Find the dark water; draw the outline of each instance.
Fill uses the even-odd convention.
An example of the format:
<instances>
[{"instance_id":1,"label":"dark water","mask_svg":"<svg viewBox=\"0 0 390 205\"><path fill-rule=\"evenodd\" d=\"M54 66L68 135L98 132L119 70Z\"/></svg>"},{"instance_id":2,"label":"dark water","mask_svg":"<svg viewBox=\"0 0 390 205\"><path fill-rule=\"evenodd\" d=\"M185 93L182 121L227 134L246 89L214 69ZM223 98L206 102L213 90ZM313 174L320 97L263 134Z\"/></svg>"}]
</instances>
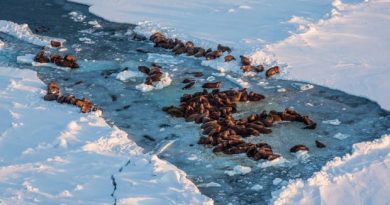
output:
<instances>
[{"instance_id":1,"label":"dark water","mask_svg":"<svg viewBox=\"0 0 390 205\"><path fill-rule=\"evenodd\" d=\"M375 103L366 99L318 86L306 91L301 91L297 82L278 80L266 80L260 77L247 79L251 84L251 90L262 93L267 97L264 102L240 104L238 116L243 116L271 109L282 110L286 107L294 107L298 112L309 115L319 124L317 130L303 130L301 124L293 123L285 123L274 125L272 134L249 138L253 142L268 142L275 152L279 153L288 161L280 166L262 167L263 161L255 162L242 155L230 156L213 154L210 149L196 144L201 132L198 125L171 118L161 111L162 106L179 105L179 99L182 94L201 90L200 86L207 77L213 75L214 70L201 65L200 59L184 57L171 57L169 52L156 48L149 42L133 41L127 33L133 29L133 25L111 23L89 14L85 6L58 1L36 0L2 0L0 4L0 19L8 20L19 23L27 23L33 31L41 35L63 38L67 40L66 45L69 53L75 53L80 61L81 66L80 70L69 71L45 67L36 67L16 63L16 56L37 52L40 48L0 33L0 38L6 43L6 47L0 51L0 65L13 66L36 70L40 78L45 82L56 80L61 86L64 92L79 97L88 97L96 104L103 108L105 118L110 124L115 125L126 131L135 142L147 151L155 152L162 158L174 164L186 172L191 180L198 185L202 193L214 199L217 204L266 204L271 197L271 192L277 190L290 179L309 177L335 156L341 156L351 151L351 144L376 138L385 133L390 126L390 115ZM118 72L125 67L134 70L140 65L148 65L156 61L160 62L166 72L171 73L173 81L172 85L161 90L143 93L135 89L135 85L141 83L144 79L139 79L125 83L116 79L114 75L105 75L106 71ZM183 91L181 81L188 76L185 71L204 71L205 77L200 79L193 90ZM299 159L287 151L295 144L306 144L310 149L310 156L305 159ZM237 165L251 167L252 171L245 175L228 176L224 172ZM70 18L70 11L77 11L86 16L82 22L76 22ZM216 79L223 82L223 89L238 87L223 77L215 76ZM322 123L323 120L339 119L342 123L338 126ZM148 58L148 54L137 52L139 48L157 54L158 58ZM314 142L317 139L326 144L326 149L316 149ZM340 140L332 137L339 132L348 135L348 139ZM103 28L95 28L87 22L97 20ZM218 183L222 187L204 187L203 185L212 182ZM256 183L264 188L258 191L249 189ZM93 40L94 44L83 43L79 38L86 38ZM272 184L275 177L284 180L279 184ZM276 92L280 88L285 88L287 92ZM154 140L146 139L144 135L150 135Z\"/></svg>"}]
</instances>

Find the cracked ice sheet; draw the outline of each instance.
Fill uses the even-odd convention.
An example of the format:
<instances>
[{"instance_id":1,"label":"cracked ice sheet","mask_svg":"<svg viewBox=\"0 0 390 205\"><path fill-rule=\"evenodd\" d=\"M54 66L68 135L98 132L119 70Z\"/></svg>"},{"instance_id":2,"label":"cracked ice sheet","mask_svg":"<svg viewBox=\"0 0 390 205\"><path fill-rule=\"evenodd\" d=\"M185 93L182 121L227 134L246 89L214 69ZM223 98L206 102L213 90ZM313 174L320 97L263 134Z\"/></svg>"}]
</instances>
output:
<instances>
[{"instance_id":1,"label":"cracked ice sheet","mask_svg":"<svg viewBox=\"0 0 390 205\"><path fill-rule=\"evenodd\" d=\"M212 204L211 200L200 194L196 186L187 179L185 173L168 163L159 159L155 155L142 154L143 150L128 138L127 134L115 127L108 126L98 113L80 114L78 108L53 102L46 102L42 100L46 87L36 76L34 71L0 67L0 112L5 119L0 121L0 191L0 203L11 204L113 204L114 198L110 196L113 190L111 175L115 176L118 186L114 197L118 199L118 204L144 204L163 200L167 204L177 203L188 204ZM129 164L120 171L118 170L130 160Z\"/></svg>"}]
</instances>

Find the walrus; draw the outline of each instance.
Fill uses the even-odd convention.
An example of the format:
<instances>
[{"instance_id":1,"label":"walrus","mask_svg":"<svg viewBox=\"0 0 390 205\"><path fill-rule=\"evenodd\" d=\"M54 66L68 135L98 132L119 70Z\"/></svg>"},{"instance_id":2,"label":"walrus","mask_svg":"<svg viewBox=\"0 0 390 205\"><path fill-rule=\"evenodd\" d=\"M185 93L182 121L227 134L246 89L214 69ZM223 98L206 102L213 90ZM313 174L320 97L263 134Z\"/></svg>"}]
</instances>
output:
<instances>
[{"instance_id":1,"label":"walrus","mask_svg":"<svg viewBox=\"0 0 390 205\"><path fill-rule=\"evenodd\" d=\"M222 55L222 52L219 50L215 50L217 51L214 51L207 53L205 57L206 57L206 60L212 60L218 58Z\"/></svg>"},{"instance_id":2,"label":"walrus","mask_svg":"<svg viewBox=\"0 0 390 205\"><path fill-rule=\"evenodd\" d=\"M192 56L198 53L198 52L200 48L198 47L194 47L192 48L188 48L187 51L187 56Z\"/></svg>"},{"instance_id":3,"label":"walrus","mask_svg":"<svg viewBox=\"0 0 390 205\"><path fill-rule=\"evenodd\" d=\"M224 46L220 44L218 44L217 49L218 50L223 51L221 52L226 52L231 53L232 50L230 50L232 49L226 46Z\"/></svg>"},{"instance_id":4,"label":"walrus","mask_svg":"<svg viewBox=\"0 0 390 205\"><path fill-rule=\"evenodd\" d=\"M186 84L189 83L190 83L195 81L196 80L185 78L187 79L185 79L181 82Z\"/></svg>"},{"instance_id":5,"label":"walrus","mask_svg":"<svg viewBox=\"0 0 390 205\"><path fill-rule=\"evenodd\" d=\"M158 32L157 32L153 34L152 34L149 39L151 41L153 41L155 38L160 37L165 37L162 33Z\"/></svg>"},{"instance_id":6,"label":"walrus","mask_svg":"<svg viewBox=\"0 0 390 205\"><path fill-rule=\"evenodd\" d=\"M195 72L186 72L186 74L191 74L195 77L202 77L204 75L203 72L198 71L200 72L197 71Z\"/></svg>"},{"instance_id":7,"label":"walrus","mask_svg":"<svg viewBox=\"0 0 390 205\"><path fill-rule=\"evenodd\" d=\"M241 61L241 64L245 66L250 66L251 64L251 59L247 57L241 55L240 57Z\"/></svg>"},{"instance_id":8,"label":"walrus","mask_svg":"<svg viewBox=\"0 0 390 205\"><path fill-rule=\"evenodd\" d=\"M68 54L64 56L64 60L67 61L72 62L76 62L76 57L72 55Z\"/></svg>"},{"instance_id":9,"label":"walrus","mask_svg":"<svg viewBox=\"0 0 390 205\"><path fill-rule=\"evenodd\" d=\"M300 151L309 151L309 147L308 149L305 145L302 144L298 144L300 145L296 145L290 148L290 152L294 152L293 153Z\"/></svg>"},{"instance_id":10,"label":"walrus","mask_svg":"<svg viewBox=\"0 0 390 205\"><path fill-rule=\"evenodd\" d=\"M61 47L61 42L53 40L52 39L50 43L52 47L56 48Z\"/></svg>"},{"instance_id":11,"label":"walrus","mask_svg":"<svg viewBox=\"0 0 390 205\"><path fill-rule=\"evenodd\" d=\"M230 55L225 56L224 58L225 62L229 62L235 60L236 60L235 57L229 54Z\"/></svg>"},{"instance_id":12,"label":"walrus","mask_svg":"<svg viewBox=\"0 0 390 205\"><path fill-rule=\"evenodd\" d=\"M249 72L253 70L253 67L250 65L244 65L239 68L242 70L245 74L245 72Z\"/></svg>"},{"instance_id":13,"label":"walrus","mask_svg":"<svg viewBox=\"0 0 390 205\"><path fill-rule=\"evenodd\" d=\"M47 101L51 101L58 100L56 99L60 96L56 94L47 94L44 96L44 100Z\"/></svg>"},{"instance_id":14,"label":"walrus","mask_svg":"<svg viewBox=\"0 0 390 205\"><path fill-rule=\"evenodd\" d=\"M202 86L202 88L219 88L221 86L221 82L219 81L217 82L211 83L213 82L204 83Z\"/></svg>"},{"instance_id":15,"label":"walrus","mask_svg":"<svg viewBox=\"0 0 390 205\"><path fill-rule=\"evenodd\" d=\"M308 125L303 128L305 129L315 129L316 127L316 123L311 120L308 116L303 116L303 121L305 125Z\"/></svg>"},{"instance_id":16,"label":"walrus","mask_svg":"<svg viewBox=\"0 0 390 205\"><path fill-rule=\"evenodd\" d=\"M258 65L256 66L252 66L252 68L255 72L260 73L258 72L263 72L264 70L264 66L262 65Z\"/></svg>"},{"instance_id":17,"label":"walrus","mask_svg":"<svg viewBox=\"0 0 390 205\"><path fill-rule=\"evenodd\" d=\"M60 90L59 86L55 81L51 81L48 85L47 89L47 93L50 94L60 94Z\"/></svg>"},{"instance_id":18,"label":"walrus","mask_svg":"<svg viewBox=\"0 0 390 205\"><path fill-rule=\"evenodd\" d=\"M143 35L137 33L133 33L133 35L131 37L132 40L139 41L145 41L147 38Z\"/></svg>"},{"instance_id":19,"label":"walrus","mask_svg":"<svg viewBox=\"0 0 390 205\"><path fill-rule=\"evenodd\" d=\"M199 48L197 52L197 53L194 54L194 57L200 58L198 57L204 57L206 53L206 50L203 48Z\"/></svg>"},{"instance_id":20,"label":"walrus","mask_svg":"<svg viewBox=\"0 0 390 205\"><path fill-rule=\"evenodd\" d=\"M145 80L144 84L149 85L153 85L153 81L151 77L147 77Z\"/></svg>"},{"instance_id":21,"label":"walrus","mask_svg":"<svg viewBox=\"0 0 390 205\"><path fill-rule=\"evenodd\" d=\"M55 64L63 59L62 58L60 55L56 54L52 54L50 57L50 62L55 63Z\"/></svg>"},{"instance_id":22,"label":"walrus","mask_svg":"<svg viewBox=\"0 0 390 205\"><path fill-rule=\"evenodd\" d=\"M319 148L324 148L327 146L325 144L317 140L315 140L316 147Z\"/></svg>"},{"instance_id":23,"label":"walrus","mask_svg":"<svg viewBox=\"0 0 390 205\"><path fill-rule=\"evenodd\" d=\"M49 63L50 61L48 57L44 55L46 54L45 53L44 51L40 51L34 58L34 61L40 63Z\"/></svg>"},{"instance_id":24,"label":"walrus","mask_svg":"<svg viewBox=\"0 0 390 205\"><path fill-rule=\"evenodd\" d=\"M195 81L191 81L193 82L190 82L182 88L183 90L190 89L195 85Z\"/></svg>"},{"instance_id":25,"label":"walrus","mask_svg":"<svg viewBox=\"0 0 390 205\"><path fill-rule=\"evenodd\" d=\"M275 66L270 68L266 71L266 77L268 78L276 74L280 73L280 71L279 66Z\"/></svg>"},{"instance_id":26,"label":"walrus","mask_svg":"<svg viewBox=\"0 0 390 205\"><path fill-rule=\"evenodd\" d=\"M144 66L139 66L138 69L139 71L145 74L149 75L150 71L150 69L148 67Z\"/></svg>"},{"instance_id":27,"label":"walrus","mask_svg":"<svg viewBox=\"0 0 390 205\"><path fill-rule=\"evenodd\" d=\"M187 41L185 44L185 48L188 49L193 48L194 47L194 43L191 41Z\"/></svg>"}]
</instances>

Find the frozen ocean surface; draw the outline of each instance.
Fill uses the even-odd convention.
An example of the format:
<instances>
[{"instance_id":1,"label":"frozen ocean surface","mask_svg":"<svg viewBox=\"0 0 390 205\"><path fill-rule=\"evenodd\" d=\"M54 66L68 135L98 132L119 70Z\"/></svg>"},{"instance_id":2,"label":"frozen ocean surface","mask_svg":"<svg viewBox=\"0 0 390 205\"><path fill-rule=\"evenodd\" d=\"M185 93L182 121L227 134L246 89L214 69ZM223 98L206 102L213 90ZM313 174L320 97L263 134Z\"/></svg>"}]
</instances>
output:
<instances>
[{"instance_id":1,"label":"frozen ocean surface","mask_svg":"<svg viewBox=\"0 0 390 205\"><path fill-rule=\"evenodd\" d=\"M66 53L76 53L81 65L80 69L73 71L62 70L51 67L35 67L28 64L16 63L17 56L37 53L39 47L16 39L0 32L0 40L6 44L0 51L0 64L6 66L16 66L36 70L43 81L57 80L64 92L79 97L87 97L103 108L105 120L110 123L126 131L136 143L147 151L157 153L160 158L167 160L186 172L190 178L204 194L214 199L216 204L262 204L270 201L272 192L287 184L288 180L300 178L306 179L321 168L327 161L351 151L351 145L357 142L374 139L386 133L390 125L390 113L383 110L375 103L364 98L352 96L342 92L315 85L308 85L304 83L271 79L267 80L262 76L240 78L250 85L250 90L264 94L266 99L258 103L240 103L238 117L273 109L282 110L286 107L292 107L299 112L310 116L318 125L316 130L303 130L301 124L293 123L281 123L274 126L272 134L246 138L252 142L268 142L276 152L284 157L272 163L261 161L253 161L242 155L230 156L212 153L211 149L196 143L201 133L198 125L170 117L160 110L163 106L178 105L180 96L185 93L200 91L200 86L211 76L222 82L222 89L241 87L209 67L202 64L201 60L183 56L173 56L168 51L156 48L148 41L134 41L129 37L134 25L112 23L88 14L87 7L60 1L21 1L1 1L0 6L0 19L21 23L27 23L34 33L66 39ZM171 85L162 89L144 93L136 89L136 85L143 83L143 78L134 77L126 83L116 79L116 74L126 67L132 71L136 71L138 65L150 65L153 61L162 65L164 71L169 73L173 81ZM181 81L189 76L187 71L203 71L205 76L197 79L195 87L188 91L183 91ZM293 155L287 151L296 144L304 144L310 148L309 154ZM303 7L314 14L310 18L320 18L317 8ZM319 140L328 146L324 149L315 148L314 140ZM321 14L328 12L327 7L322 8ZM234 78L239 77L234 73L228 73ZM13 7L12 12L4 8ZM138 52L137 48L149 53Z\"/></svg>"}]
</instances>

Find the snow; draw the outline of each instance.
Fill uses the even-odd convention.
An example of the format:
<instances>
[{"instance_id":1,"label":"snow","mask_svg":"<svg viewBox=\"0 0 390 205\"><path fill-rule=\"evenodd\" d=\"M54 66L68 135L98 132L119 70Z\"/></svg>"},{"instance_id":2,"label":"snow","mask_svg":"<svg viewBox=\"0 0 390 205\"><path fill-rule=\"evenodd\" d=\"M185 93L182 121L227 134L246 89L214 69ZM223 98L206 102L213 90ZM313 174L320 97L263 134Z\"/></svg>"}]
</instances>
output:
<instances>
[{"instance_id":1,"label":"snow","mask_svg":"<svg viewBox=\"0 0 390 205\"><path fill-rule=\"evenodd\" d=\"M53 40L58 41L63 43L66 40L56 38L52 38L38 35L32 33L27 24L19 24L9 21L4 20L0 20L0 32L5 33L21 40L40 46L50 46L50 41ZM1 41L0 43L0 49L1 47Z\"/></svg>"},{"instance_id":2,"label":"snow","mask_svg":"<svg viewBox=\"0 0 390 205\"><path fill-rule=\"evenodd\" d=\"M342 157L338 157L326 164L322 169L307 180L300 180L292 181L278 193L275 193L273 203L277 205L282 204L286 205L289 204L330 204L334 205L343 204L389 204L390 202L388 195L390 184L390 174L389 170L390 162L390 135L383 135L380 139L369 142L365 142L354 144L352 154L348 154Z\"/></svg>"},{"instance_id":3,"label":"snow","mask_svg":"<svg viewBox=\"0 0 390 205\"><path fill-rule=\"evenodd\" d=\"M0 113L2 117L0 124L0 191L1 204L113 204L116 198L118 204L154 204L158 202L165 204L213 204L211 200L201 194L194 184L187 179L185 173L169 163L161 160L155 155L150 153L144 154L142 149L131 140L125 132L115 127L110 127L101 116L101 112L81 114L78 108L53 102L46 102L42 98L45 93L46 86L37 78L34 71L0 66ZM118 185L114 193L113 180Z\"/></svg>"},{"instance_id":4,"label":"snow","mask_svg":"<svg viewBox=\"0 0 390 205\"><path fill-rule=\"evenodd\" d=\"M390 25L388 19L390 15L390 1L386 0L372 0L356 5L343 4L339 1L334 1L336 6L333 12L333 16L327 20L322 20L315 24L309 26L308 32L292 35L287 39L278 43L269 46L261 51L257 52L251 56L259 62L266 60L269 56L273 56L277 62L287 64L287 69L283 73L282 78L309 82L344 91L351 94L366 97L377 102L385 109L390 110L390 92L388 92L390 85L390 70L388 70L390 42L388 36L390 36Z\"/></svg>"}]
</instances>

